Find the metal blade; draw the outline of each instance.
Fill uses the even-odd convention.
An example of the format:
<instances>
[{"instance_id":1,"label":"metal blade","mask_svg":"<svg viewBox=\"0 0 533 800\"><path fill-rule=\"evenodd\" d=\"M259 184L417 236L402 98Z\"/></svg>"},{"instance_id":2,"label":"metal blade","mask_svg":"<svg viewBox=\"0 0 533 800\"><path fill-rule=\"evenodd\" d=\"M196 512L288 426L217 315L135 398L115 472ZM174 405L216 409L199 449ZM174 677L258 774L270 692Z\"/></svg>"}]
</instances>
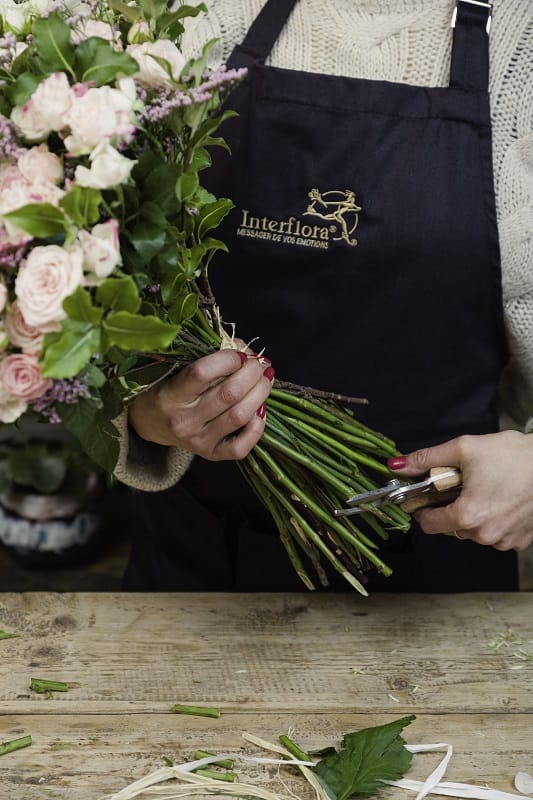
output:
<instances>
[{"instance_id":1,"label":"metal blade","mask_svg":"<svg viewBox=\"0 0 533 800\"><path fill-rule=\"evenodd\" d=\"M356 506L362 504L366 504L387 498L391 493L402 488L405 484L397 479L392 479L388 484L382 487L355 495L346 500L346 504L350 506Z\"/></svg>"}]
</instances>

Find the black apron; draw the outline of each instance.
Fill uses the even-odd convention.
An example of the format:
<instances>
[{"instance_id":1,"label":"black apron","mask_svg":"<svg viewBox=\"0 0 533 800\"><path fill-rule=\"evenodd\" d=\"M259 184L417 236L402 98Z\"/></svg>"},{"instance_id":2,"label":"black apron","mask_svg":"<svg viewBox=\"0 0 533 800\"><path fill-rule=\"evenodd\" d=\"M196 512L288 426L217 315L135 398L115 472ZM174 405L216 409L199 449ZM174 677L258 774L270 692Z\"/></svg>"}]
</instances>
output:
<instances>
[{"instance_id":1,"label":"black apron","mask_svg":"<svg viewBox=\"0 0 533 800\"><path fill-rule=\"evenodd\" d=\"M498 430L493 398L506 355L502 309L500 263L493 184L488 76L487 8L459 1L455 27L449 88L431 88L278 69L264 64L297 0L269 0L228 63L249 68L247 81L234 92L230 103L240 114L222 130L233 151L231 158L218 150L206 184L218 196L229 196L236 205L217 235L227 243L230 252L211 267L210 276L226 322L237 322L237 334L246 341L258 336L257 348L265 348L280 378L370 400L368 405L355 408L358 418L396 440L402 452L442 442L461 434L484 434ZM197 457L179 485L161 493L137 493L139 527L135 536L124 588L155 591L302 591L273 524L232 462L208 462ZM390 578L369 574L368 591L448 591L513 590L517 588L517 556L442 535L426 536L415 527L409 534L395 533L382 549L384 559L395 571ZM340 591L349 588L334 572L329 587Z\"/></svg>"}]
</instances>

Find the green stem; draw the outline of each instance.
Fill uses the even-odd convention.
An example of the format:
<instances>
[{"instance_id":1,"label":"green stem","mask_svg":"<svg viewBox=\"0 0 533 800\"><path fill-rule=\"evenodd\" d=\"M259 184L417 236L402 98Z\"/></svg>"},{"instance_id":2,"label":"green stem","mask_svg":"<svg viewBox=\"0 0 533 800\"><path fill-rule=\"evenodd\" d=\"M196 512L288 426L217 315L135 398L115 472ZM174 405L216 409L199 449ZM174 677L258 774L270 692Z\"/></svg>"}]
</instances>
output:
<instances>
[{"instance_id":1,"label":"green stem","mask_svg":"<svg viewBox=\"0 0 533 800\"><path fill-rule=\"evenodd\" d=\"M0 756L7 754L26 747L32 745L32 737L28 735L17 739L5 742L0 744Z\"/></svg>"},{"instance_id":2,"label":"green stem","mask_svg":"<svg viewBox=\"0 0 533 800\"><path fill-rule=\"evenodd\" d=\"M0 640L15 638L19 635L17 634L4 631L0 631Z\"/></svg>"},{"instance_id":3,"label":"green stem","mask_svg":"<svg viewBox=\"0 0 533 800\"><path fill-rule=\"evenodd\" d=\"M213 718L220 718L221 714L220 710L216 708L210 707L193 706L187 705L177 704L171 707L170 711L174 713Z\"/></svg>"},{"instance_id":4,"label":"green stem","mask_svg":"<svg viewBox=\"0 0 533 800\"><path fill-rule=\"evenodd\" d=\"M280 468L267 452L260 445L256 445L254 450L269 467L278 480L290 490L306 506L327 526L340 533L343 538L347 537L354 546L372 563L384 574L391 574L390 568L373 552L363 543L359 541L336 519L329 514L309 496L302 492L302 489L289 478Z\"/></svg>"},{"instance_id":5,"label":"green stem","mask_svg":"<svg viewBox=\"0 0 533 800\"><path fill-rule=\"evenodd\" d=\"M213 766L222 767L222 768L231 770L234 766L234 761L231 759L223 759L212 763ZM216 755L210 752L201 750L197 750L193 755L194 760L198 760Z\"/></svg>"},{"instance_id":6,"label":"green stem","mask_svg":"<svg viewBox=\"0 0 533 800\"><path fill-rule=\"evenodd\" d=\"M200 769L194 770L194 774L202 776L208 778L220 781L227 782L234 782L238 780L238 776L232 772L218 772L214 770L206 769Z\"/></svg>"},{"instance_id":7,"label":"green stem","mask_svg":"<svg viewBox=\"0 0 533 800\"><path fill-rule=\"evenodd\" d=\"M62 692L67 692L69 689L68 684L63 682L48 680L45 679L31 678L30 689L38 693L55 692L53 691Z\"/></svg>"},{"instance_id":8,"label":"green stem","mask_svg":"<svg viewBox=\"0 0 533 800\"><path fill-rule=\"evenodd\" d=\"M287 735L281 735L277 738L280 742L286 749L292 755L297 759L303 761L313 761L309 755L309 754L300 749Z\"/></svg>"}]
</instances>

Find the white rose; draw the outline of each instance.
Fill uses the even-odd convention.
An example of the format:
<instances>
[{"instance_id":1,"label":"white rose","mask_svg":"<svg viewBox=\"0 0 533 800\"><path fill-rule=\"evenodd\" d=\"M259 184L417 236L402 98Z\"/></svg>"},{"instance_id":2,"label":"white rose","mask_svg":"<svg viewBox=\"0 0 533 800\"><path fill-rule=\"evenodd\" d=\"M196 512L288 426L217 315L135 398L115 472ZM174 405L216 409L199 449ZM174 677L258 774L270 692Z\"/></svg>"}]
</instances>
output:
<instances>
[{"instance_id":1,"label":"white rose","mask_svg":"<svg viewBox=\"0 0 533 800\"><path fill-rule=\"evenodd\" d=\"M104 223L94 226L91 233L81 230L77 236L83 253L83 266L85 270L92 272L99 278L104 278L111 274L116 266L121 263L121 256L119 247L118 220L112 219Z\"/></svg>"},{"instance_id":2,"label":"white rose","mask_svg":"<svg viewBox=\"0 0 533 800\"><path fill-rule=\"evenodd\" d=\"M131 44L136 44L149 41L151 34L149 26L147 22L143 20L138 20L131 25L127 35L128 42Z\"/></svg>"},{"instance_id":3,"label":"white rose","mask_svg":"<svg viewBox=\"0 0 533 800\"><path fill-rule=\"evenodd\" d=\"M42 144L25 151L19 158L17 164L19 170L23 177L31 183L37 178L41 181L54 184L60 182L63 177L63 168L62 163L59 157L49 151L46 144Z\"/></svg>"},{"instance_id":4,"label":"white rose","mask_svg":"<svg viewBox=\"0 0 533 800\"><path fill-rule=\"evenodd\" d=\"M173 42L167 39L162 39L155 42L144 42L140 44L131 44L126 48L128 53L139 64L139 71L135 76L140 84L148 88L158 88L164 86L172 86L172 82L167 71L158 62L155 58L164 59L168 63L173 80L177 81L186 62L185 58Z\"/></svg>"},{"instance_id":5,"label":"white rose","mask_svg":"<svg viewBox=\"0 0 533 800\"><path fill-rule=\"evenodd\" d=\"M28 24L31 10L30 2L15 3L13 0L1 0L0 5L0 14L8 31L18 34L23 33Z\"/></svg>"},{"instance_id":6,"label":"white rose","mask_svg":"<svg viewBox=\"0 0 533 800\"><path fill-rule=\"evenodd\" d=\"M74 182L79 186L98 189L106 189L126 182L132 169L136 162L123 156L108 143L104 142L96 147L90 155L91 166L90 170L80 164L76 169Z\"/></svg>"},{"instance_id":7,"label":"white rose","mask_svg":"<svg viewBox=\"0 0 533 800\"><path fill-rule=\"evenodd\" d=\"M31 186L23 177L17 169L13 168L15 171L9 173L5 172L3 178L0 178L0 216L4 215L32 202L30 194ZM3 224L7 239L10 245L17 245L30 241L32 237L9 221L4 219Z\"/></svg>"},{"instance_id":8,"label":"white rose","mask_svg":"<svg viewBox=\"0 0 533 800\"><path fill-rule=\"evenodd\" d=\"M35 181L29 188L29 201L32 203L48 203L57 206L60 199L66 194L63 190L53 184L39 181Z\"/></svg>"},{"instance_id":9,"label":"white rose","mask_svg":"<svg viewBox=\"0 0 533 800\"><path fill-rule=\"evenodd\" d=\"M56 245L38 246L31 250L25 263L20 269L15 282L15 291L21 312L27 324L43 331L56 328L51 324L63 320L66 316L61 303L83 282L82 255L78 249L68 251Z\"/></svg>"},{"instance_id":10,"label":"white rose","mask_svg":"<svg viewBox=\"0 0 533 800\"><path fill-rule=\"evenodd\" d=\"M27 409L27 403L24 401L9 394L0 382L0 422L7 424L13 423L22 416Z\"/></svg>"},{"instance_id":11,"label":"white rose","mask_svg":"<svg viewBox=\"0 0 533 800\"><path fill-rule=\"evenodd\" d=\"M67 126L67 116L73 101L74 93L64 72L56 72L41 81L32 95L30 101L37 115L39 115L45 120L51 131L60 131Z\"/></svg>"},{"instance_id":12,"label":"white rose","mask_svg":"<svg viewBox=\"0 0 533 800\"><path fill-rule=\"evenodd\" d=\"M10 119L17 127L28 142L35 142L44 140L52 132L48 122L32 103L31 99L22 106L13 108Z\"/></svg>"},{"instance_id":13,"label":"white rose","mask_svg":"<svg viewBox=\"0 0 533 800\"><path fill-rule=\"evenodd\" d=\"M84 40L93 37L101 38L113 44L117 50L117 48L121 49L120 31L116 30L108 23L102 21L90 19L86 19L80 21L75 29L72 30L71 37L72 44L77 45Z\"/></svg>"},{"instance_id":14,"label":"white rose","mask_svg":"<svg viewBox=\"0 0 533 800\"><path fill-rule=\"evenodd\" d=\"M0 284L0 313L3 311L6 305L8 294L5 284L1 283Z\"/></svg>"},{"instance_id":15,"label":"white rose","mask_svg":"<svg viewBox=\"0 0 533 800\"><path fill-rule=\"evenodd\" d=\"M105 140L114 141L124 140L129 141L135 131L132 119L132 100L123 92L108 86L89 89L82 94L77 89L68 117L68 122L71 132L65 139L65 145L72 154L77 156L90 153L98 144Z\"/></svg>"}]
</instances>

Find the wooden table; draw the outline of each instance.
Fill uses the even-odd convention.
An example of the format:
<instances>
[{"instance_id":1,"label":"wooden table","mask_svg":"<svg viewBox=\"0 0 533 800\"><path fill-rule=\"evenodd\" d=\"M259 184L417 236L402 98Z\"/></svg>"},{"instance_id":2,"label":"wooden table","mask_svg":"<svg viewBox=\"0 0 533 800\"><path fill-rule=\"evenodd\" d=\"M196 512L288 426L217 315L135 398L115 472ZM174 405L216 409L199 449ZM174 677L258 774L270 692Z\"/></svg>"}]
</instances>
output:
<instances>
[{"instance_id":1,"label":"wooden table","mask_svg":"<svg viewBox=\"0 0 533 800\"><path fill-rule=\"evenodd\" d=\"M367 600L354 594L231 595L159 594L28 594L0 594L0 629L19 633L19 637L0 641L0 742L31 734L32 747L0 757L0 798L5 800L96 800L161 766L165 757L189 761L196 749L254 751L242 738L243 730L272 741L291 727L294 740L306 750L339 743L342 734L416 713L416 720L403 732L407 743L448 742L455 748L446 779L485 784L511 793L517 771L533 772L533 660L524 660L523 653L533 653L533 594L407 595L375 595ZM68 682L70 691L49 699L28 690L31 676ZM168 713L174 702L217 706L223 713L218 720ZM424 778L438 762L440 755L415 755L410 777ZM391 800L407 800L415 795L393 787L382 795ZM259 768L255 779L266 780L264 768Z\"/></svg>"}]
</instances>

